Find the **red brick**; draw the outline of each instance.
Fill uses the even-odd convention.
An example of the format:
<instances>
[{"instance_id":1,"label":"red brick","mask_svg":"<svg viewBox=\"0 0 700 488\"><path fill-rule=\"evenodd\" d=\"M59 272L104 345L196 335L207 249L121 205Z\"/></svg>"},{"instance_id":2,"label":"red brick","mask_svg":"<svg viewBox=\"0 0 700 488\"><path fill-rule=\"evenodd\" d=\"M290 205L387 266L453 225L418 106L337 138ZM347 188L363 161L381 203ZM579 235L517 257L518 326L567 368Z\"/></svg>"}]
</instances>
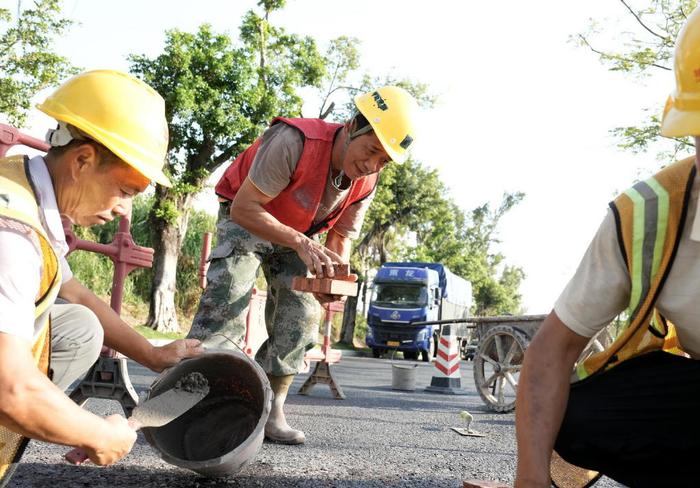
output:
<instances>
[{"instance_id":1,"label":"red brick","mask_svg":"<svg viewBox=\"0 0 700 488\"><path fill-rule=\"evenodd\" d=\"M349 281L330 279L321 279L301 277L293 277L292 288L297 291L337 295L352 296L357 296L357 283Z\"/></svg>"},{"instance_id":2,"label":"red brick","mask_svg":"<svg viewBox=\"0 0 700 488\"><path fill-rule=\"evenodd\" d=\"M510 488L509 486L499 482L495 482L491 481L470 479L471 480L465 480L463 484L463 488Z\"/></svg>"}]
</instances>

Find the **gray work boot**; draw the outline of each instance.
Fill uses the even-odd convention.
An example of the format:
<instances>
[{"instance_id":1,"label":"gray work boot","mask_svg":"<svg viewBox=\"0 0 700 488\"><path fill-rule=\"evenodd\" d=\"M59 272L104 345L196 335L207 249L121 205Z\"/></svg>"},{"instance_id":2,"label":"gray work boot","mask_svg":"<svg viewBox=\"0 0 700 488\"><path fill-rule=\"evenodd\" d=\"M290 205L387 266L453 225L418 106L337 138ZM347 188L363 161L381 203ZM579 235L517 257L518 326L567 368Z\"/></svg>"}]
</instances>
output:
<instances>
[{"instance_id":1,"label":"gray work boot","mask_svg":"<svg viewBox=\"0 0 700 488\"><path fill-rule=\"evenodd\" d=\"M292 429L287 423L283 410L289 388L295 375L277 376L268 375L274 396L270 413L265 428L265 437L271 441L286 444L303 444L305 441L305 434L301 431Z\"/></svg>"}]
</instances>

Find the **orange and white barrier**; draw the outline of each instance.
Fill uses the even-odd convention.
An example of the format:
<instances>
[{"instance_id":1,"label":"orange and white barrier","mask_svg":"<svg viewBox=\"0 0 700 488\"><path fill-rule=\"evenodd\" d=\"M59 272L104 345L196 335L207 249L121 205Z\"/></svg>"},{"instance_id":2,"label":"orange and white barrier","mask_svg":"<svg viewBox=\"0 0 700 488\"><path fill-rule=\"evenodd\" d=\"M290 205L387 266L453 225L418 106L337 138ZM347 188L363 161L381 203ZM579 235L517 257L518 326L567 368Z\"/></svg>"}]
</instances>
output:
<instances>
[{"instance_id":1,"label":"orange and white barrier","mask_svg":"<svg viewBox=\"0 0 700 488\"><path fill-rule=\"evenodd\" d=\"M457 394L467 394L461 387L461 382L459 342L453 325L448 324L443 326L438 345L438 350L435 362L436 371L432 378L431 383L425 390L430 392L459 395Z\"/></svg>"}]
</instances>

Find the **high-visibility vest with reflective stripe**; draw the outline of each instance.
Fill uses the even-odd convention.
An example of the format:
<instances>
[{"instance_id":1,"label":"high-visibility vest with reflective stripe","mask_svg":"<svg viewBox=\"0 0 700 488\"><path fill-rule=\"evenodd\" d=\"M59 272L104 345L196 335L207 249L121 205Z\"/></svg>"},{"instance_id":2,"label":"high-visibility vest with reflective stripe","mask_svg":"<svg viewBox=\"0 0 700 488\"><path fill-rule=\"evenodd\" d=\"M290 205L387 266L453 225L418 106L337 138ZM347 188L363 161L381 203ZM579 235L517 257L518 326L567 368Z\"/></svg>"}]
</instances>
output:
<instances>
[{"instance_id":1,"label":"high-visibility vest with reflective stripe","mask_svg":"<svg viewBox=\"0 0 700 488\"><path fill-rule=\"evenodd\" d=\"M61 281L59 260L51 246L41 223L36 195L28 173L28 159L22 155L0 159L0 216L15 220L33 228L37 234L43 259L40 286L35 302L35 330L41 330L32 346L32 354L36 365L41 372L48 375L50 358L51 332L49 312L57 296ZM8 482L26 446L28 439L0 425L0 488Z\"/></svg>"},{"instance_id":2,"label":"high-visibility vest with reflective stripe","mask_svg":"<svg viewBox=\"0 0 700 488\"><path fill-rule=\"evenodd\" d=\"M685 223L692 184L696 174L694 158L689 158L668 166L652 177L636 184L615 199L610 205L615 217L619 246L628 269L631 281L630 301L626 311L627 318L624 327L612 345L602 352L593 355L578 365L575 377L582 379L596 372L606 370L632 357L658 350L685 355L680 346L673 324L666 320L654 306L673 263Z\"/></svg>"}]
</instances>

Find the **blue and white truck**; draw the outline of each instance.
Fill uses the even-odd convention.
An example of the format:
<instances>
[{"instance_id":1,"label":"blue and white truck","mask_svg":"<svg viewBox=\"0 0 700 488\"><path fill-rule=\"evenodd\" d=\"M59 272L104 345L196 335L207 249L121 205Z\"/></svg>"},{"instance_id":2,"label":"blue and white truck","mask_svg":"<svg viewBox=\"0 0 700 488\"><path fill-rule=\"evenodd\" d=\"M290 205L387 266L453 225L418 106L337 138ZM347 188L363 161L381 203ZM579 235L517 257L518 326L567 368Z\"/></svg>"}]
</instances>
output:
<instances>
[{"instance_id":1,"label":"blue and white truck","mask_svg":"<svg viewBox=\"0 0 700 488\"><path fill-rule=\"evenodd\" d=\"M373 281L372 297L368 307L366 343L372 349L374 357L379 357L383 354L401 350L405 359L418 359L419 353L424 361L431 361L437 350L439 325L413 325L414 322L419 322L467 318L469 314L473 299L471 283L453 273L444 265L437 263L413 262L387 262L380 267Z\"/></svg>"}]
</instances>

